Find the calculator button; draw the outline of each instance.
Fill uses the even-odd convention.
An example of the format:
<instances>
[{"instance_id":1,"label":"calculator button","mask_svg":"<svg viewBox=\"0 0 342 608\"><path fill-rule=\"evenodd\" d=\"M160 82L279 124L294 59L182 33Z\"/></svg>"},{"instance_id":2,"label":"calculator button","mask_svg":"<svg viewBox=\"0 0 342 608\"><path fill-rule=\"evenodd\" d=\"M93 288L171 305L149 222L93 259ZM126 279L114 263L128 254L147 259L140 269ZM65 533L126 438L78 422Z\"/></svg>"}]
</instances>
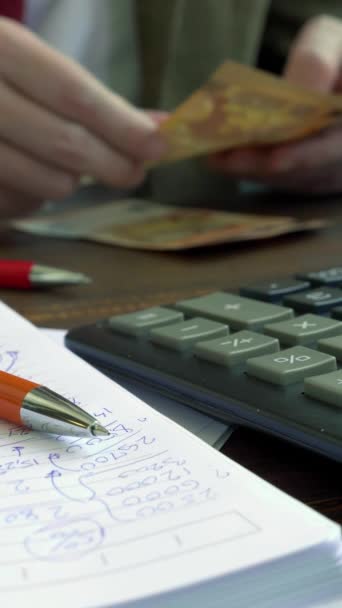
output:
<instances>
[{"instance_id":1,"label":"calculator button","mask_svg":"<svg viewBox=\"0 0 342 608\"><path fill-rule=\"evenodd\" d=\"M329 338L320 340L318 343L318 348L319 350L335 356L337 360L342 361L342 336L336 336Z\"/></svg>"},{"instance_id":2,"label":"calculator button","mask_svg":"<svg viewBox=\"0 0 342 608\"><path fill-rule=\"evenodd\" d=\"M334 308L333 308L331 312L331 313L334 318L341 319L342 321L342 306L338 306Z\"/></svg>"},{"instance_id":3,"label":"calculator button","mask_svg":"<svg viewBox=\"0 0 342 608\"><path fill-rule=\"evenodd\" d=\"M221 338L198 343L195 348L194 354L200 358L229 367L233 366L244 361L248 358L279 351L279 340L253 332L245 330L232 334L225 338Z\"/></svg>"},{"instance_id":4,"label":"calculator button","mask_svg":"<svg viewBox=\"0 0 342 608\"><path fill-rule=\"evenodd\" d=\"M136 336L140 336L145 334L152 328L161 326L181 321L184 319L184 315L180 311L159 307L154 307L130 313L111 317L108 321L110 328L118 332Z\"/></svg>"},{"instance_id":5,"label":"calculator button","mask_svg":"<svg viewBox=\"0 0 342 608\"><path fill-rule=\"evenodd\" d=\"M342 408L342 369L334 372L305 379L304 384L304 393L309 396L332 405Z\"/></svg>"},{"instance_id":6,"label":"calculator button","mask_svg":"<svg viewBox=\"0 0 342 608\"><path fill-rule=\"evenodd\" d=\"M302 273L295 274L297 278L308 281L314 285L338 285L342 283L342 267L334 267L314 272Z\"/></svg>"},{"instance_id":7,"label":"calculator button","mask_svg":"<svg viewBox=\"0 0 342 608\"><path fill-rule=\"evenodd\" d=\"M297 317L289 321L283 321L279 323L270 324L265 326L264 330L266 334L279 338L280 342L287 345L306 344L314 342L320 338L342 334L342 323L338 321L326 318L321 316L310 314L307 314Z\"/></svg>"},{"instance_id":8,"label":"calculator button","mask_svg":"<svg viewBox=\"0 0 342 608\"><path fill-rule=\"evenodd\" d=\"M342 290L337 288L331 288L323 287L318 289L305 292L295 295L287 296L285 299L285 303L299 311L308 312L326 312L334 306L342 302Z\"/></svg>"},{"instance_id":9,"label":"calculator button","mask_svg":"<svg viewBox=\"0 0 342 608\"><path fill-rule=\"evenodd\" d=\"M294 279L290 280L282 280L284 279L267 282L264 282L242 287L240 290L240 294L247 297L254 298L259 300L272 302L281 299L287 295L309 289L311 286L309 282L305 281L299 281Z\"/></svg>"},{"instance_id":10,"label":"calculator button","mask_svg":"<svg viewBox=\"0 0 342 608\"><path fill-rule=\"evenodd\" d=\"M217 292L208 295L178 302L176 308L188 314L198 314L219 321L227 323L234 329L255 329L262 328L264 324L274 321L281 320L293 317L293 309L254 300L223 292Z\"/></svg>"},{"instance_id":11,"label":"calculator button","mask_svg":"<svg viewBox=\"0 0 342 608\"><path fill-rule=\"evenodd\" d=\"M276 354L250 359L247 362L247 373L268 382L280 385L285 385L301 381L306 377L311 375L320 374L336 370L336 358L305 347L297 346L292 348L281 351Z\"/></svg>"},{"instance_id":12,"label":"calculator button","mask_svg":"<svg viewBox=\"0 0 342 608\"><path fill-rule=\"evenodd\" d=\"M229 326L203 318L196 317L186 321L151 330L150 335L151 341L172 349L181 351L190 347L195 343L202 340L227 336L229 332Z\"/></svg>"}]
</instances>

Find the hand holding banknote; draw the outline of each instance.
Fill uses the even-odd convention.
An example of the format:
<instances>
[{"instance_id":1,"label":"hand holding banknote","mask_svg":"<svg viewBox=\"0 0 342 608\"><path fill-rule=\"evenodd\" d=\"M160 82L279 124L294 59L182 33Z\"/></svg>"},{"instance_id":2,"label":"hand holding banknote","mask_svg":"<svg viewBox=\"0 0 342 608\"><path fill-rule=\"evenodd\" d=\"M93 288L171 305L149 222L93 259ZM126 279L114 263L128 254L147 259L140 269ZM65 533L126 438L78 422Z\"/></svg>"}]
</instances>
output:
<instances>
[{"instance_id":1,"label":"hand holding banknote","mask_svg":"<svg viewBox=\"0 0 342 608\"><path fill-rule=\"evenodd\" d=\"M218 152L209 158L210 167L224 172L231 177L260 181L281 188L305 191L310 193L342 191L342 121L340 127L337 123L310 137L298 142L266 147L250 147ZM342 21L328 17L320 17L308 22L300 33L290 52L284 77L293 83L321 93L342 93Z\"/></svg>"}]
</instances>

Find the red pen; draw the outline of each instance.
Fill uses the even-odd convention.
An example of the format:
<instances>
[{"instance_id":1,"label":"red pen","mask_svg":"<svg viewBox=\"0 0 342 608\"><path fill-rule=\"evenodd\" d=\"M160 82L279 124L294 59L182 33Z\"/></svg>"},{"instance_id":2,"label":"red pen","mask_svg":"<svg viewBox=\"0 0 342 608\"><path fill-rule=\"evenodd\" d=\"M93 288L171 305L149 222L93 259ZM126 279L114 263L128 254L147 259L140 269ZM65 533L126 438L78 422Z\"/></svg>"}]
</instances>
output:
<instances>
[{"instance_id":1,"label":"red pen","mask_svg":"<svg viewBox=\"0 0 342 608\"><path fill-rule=\"evenodd\" d=\"M45 287L63 285L74 285L83 284L91 282L90 278L83 274L49 266L38 265L32 261L18 260L0 260L0 287L23 289L31 289L35 287Z\"/></svg>"}]
</instances>

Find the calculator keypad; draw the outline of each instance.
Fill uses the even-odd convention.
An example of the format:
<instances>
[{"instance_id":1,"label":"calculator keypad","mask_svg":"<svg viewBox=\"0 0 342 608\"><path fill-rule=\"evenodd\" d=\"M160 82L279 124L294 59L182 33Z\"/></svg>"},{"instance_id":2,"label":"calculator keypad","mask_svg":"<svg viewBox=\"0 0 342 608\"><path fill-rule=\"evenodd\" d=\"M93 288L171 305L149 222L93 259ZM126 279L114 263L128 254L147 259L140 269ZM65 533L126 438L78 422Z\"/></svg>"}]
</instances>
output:
<instances>
[{"instance_id":1,"label":"calculator keypad","mask_svg":"<svg viewBox=\"0 0 342 608\"><path fill-rule=\"evenodd\" d=\"M201 315L219 321L227 323L234 329L261 329L266 323L291 318L293 315L293 309L254 300L228 293L222 292L217 292L208 295L178 302L176 308L187 314L196 315Z\"/></svg>"},{"instance_id":2,"label":"calculator keypad","mask_svg":"<svg viewBox=\"0 0 342 608\"><path fill-rule=\"evenodd\" d=\"M318 451L342 462L342 267L338 267L243 287L239 295L223 291L113 317L102 322L73 330L66 336L67 345L93 363L97 362L105 372L118 371L154 386L163 393L172 394L182 402L225 421L250 425Z\"/></svg>"},{"instance_id":3,"label":"calculator keypad","mask_svg":"<svg viewBox=\"0 0 342 608\"><path fill-rule=\"evenodd\" d=\"M279 342L277 339L262 335L251 331L244 330L235 333L227 337L198 343L194 350L194 354L198 357L224 366L231 367L246 361L249 358L270 353L279 351Z\"/></svg>"}]
</instances>

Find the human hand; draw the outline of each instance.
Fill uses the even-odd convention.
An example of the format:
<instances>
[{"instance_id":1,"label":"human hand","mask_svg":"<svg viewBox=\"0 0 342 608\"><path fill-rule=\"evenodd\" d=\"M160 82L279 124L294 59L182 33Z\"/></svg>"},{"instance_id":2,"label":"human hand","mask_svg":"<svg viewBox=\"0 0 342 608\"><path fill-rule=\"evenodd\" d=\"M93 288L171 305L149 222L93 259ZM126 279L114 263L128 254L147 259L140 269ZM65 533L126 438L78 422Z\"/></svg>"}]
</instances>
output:
<instances>
[{"instance_id":1,"label":"human hand","mask_svg":"<svg viewBox=\"0 0 342 608\"><path fill-rule=\"evenodd\" d=\"M248 148L218 153L209 157L209 164L213 169L221 171L234 178L258 181L279 188L310 193L342 191L342 125L329 128L316 135L302 141L264 148ZM300 32L290 51L284 76L294 83L316 91L330 93L342 93L342 20L329 17L319 17L309 21Z\"/></svg>"},{"instance_id":2,"label":"human hand","mask_svg":"<svg viewBox=\"0 0 342 608\"><path fill-rule=\"evenodd\" d=\"M8 216L27 211L37 206L46 198L59 199L71 194L78 184L82 175L89 175L111 186L123 188L138 185L144 178L143 162L147 160L157 160L163 151L163 145L157 134L158 115L153 116L138 110L113 93L77 64L50 48L23 27L6 19L0 19L0 216Z\"/></svg>"}]
</instances>

